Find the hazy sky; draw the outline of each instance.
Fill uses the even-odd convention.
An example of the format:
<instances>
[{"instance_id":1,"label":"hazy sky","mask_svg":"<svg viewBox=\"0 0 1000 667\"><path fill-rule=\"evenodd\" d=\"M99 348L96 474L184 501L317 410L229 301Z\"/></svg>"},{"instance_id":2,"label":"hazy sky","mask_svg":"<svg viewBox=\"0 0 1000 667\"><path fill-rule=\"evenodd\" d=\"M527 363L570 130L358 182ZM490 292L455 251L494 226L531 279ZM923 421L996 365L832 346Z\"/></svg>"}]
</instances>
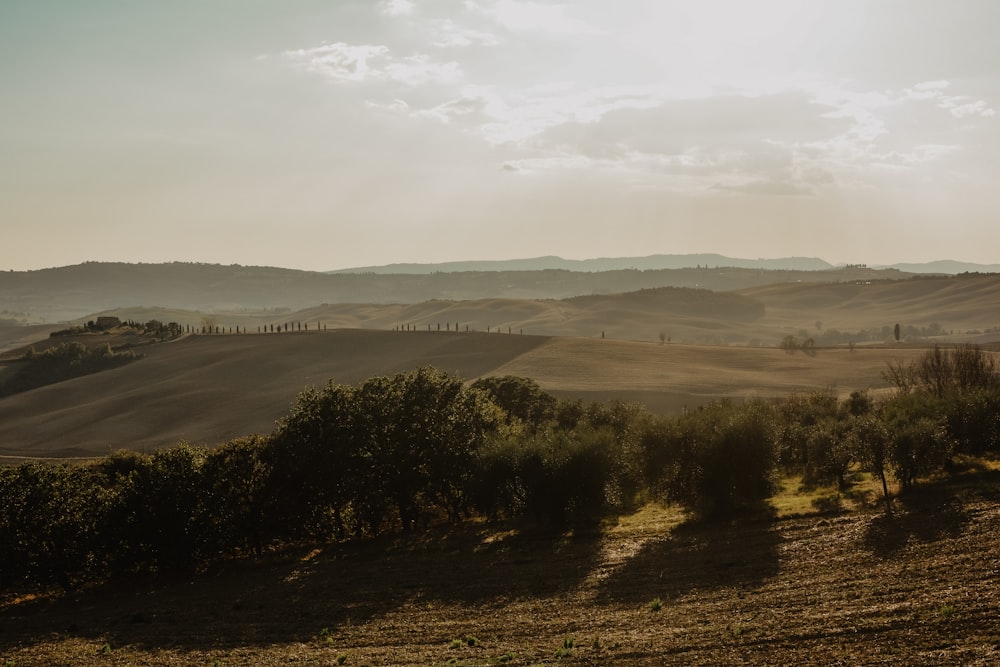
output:
<instances>
[{"instance_id":1,"label":"hazy sky","mask_svg":"<svg viewBox=\"0 0 1000 667\"><path fill-rule=\"evenodd\" d=\"M887 263L948 258L987 263L1000 262L1000 39L1000 4L994 0L578 0L563 2L508 0L0 0L0 269L42 268L90 260L219 262L325 269L383 263L515 258L554 254L569 258L707 252L743 257L818 256L833 262Z\"/></svg>"}]
</instances>

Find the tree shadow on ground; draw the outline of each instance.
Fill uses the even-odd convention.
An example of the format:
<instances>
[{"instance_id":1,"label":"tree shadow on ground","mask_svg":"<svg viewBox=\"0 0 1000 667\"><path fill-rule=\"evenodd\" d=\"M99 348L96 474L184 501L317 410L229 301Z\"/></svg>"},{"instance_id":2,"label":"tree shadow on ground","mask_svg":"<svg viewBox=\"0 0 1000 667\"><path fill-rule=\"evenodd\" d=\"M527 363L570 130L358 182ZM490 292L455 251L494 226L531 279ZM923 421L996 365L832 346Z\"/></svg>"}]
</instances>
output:
<instances>
[{"instance_id":1,"label":"tree shadow on ground","mask_svg":"<svg viewBox=\"0 0 1000 667\"><path fill-rule=\"evenodd\" d=\"M688 522L677 527L669 534L649 541L619 569L611 573L602 584L597 600L604 603L644 604L657 597L667 600L675 599L696 591L728 588L751 589L759 587L779 573L781 536L776 528L773 516L740 522L726 523Z\"/></svg>"},{"instance_id":2,"label":"tree shadow on ground","mask_svg":"<svg viewBox=\"0 0 1000 667\"><path fill-rule=\"evenodd\" d=\"M265 562L236 561L215 565L212 572L191 577L151 577L114 581L68 596L24 601L0 607L0 648L39 643L58 637L81 637L118 646L206 650L309 641L345 625L364 623L410 605L503 603L518 599L551 596L577 588L597 566L602 542L601 530L594 528L559 533L467 525L434 528L419 536L391 536L361 544L345 544L287 553Z\"/></svg>"},{"instance_id":3,"label":"tree shadow on ground","mask_svg":"<svg viewBox=\"0 0 1000 667\"><path fill-rule=\"evenodd\" d=\"M929 497L907 497L894 504L893 509L871 519L864 535L864 545L872 553L882 558L889 558L903 550L911 540L922 542L933 542L960 534L969 518L960 500L956 498L942 499L936 496Z\"/></svg>"},{"instance_id":4,"label":"tree shadow on ground","mask_svg":"<svg viewBox=\"0 0 1000 667\"><path fill-rule=\"evenodd\" d=\"M960 535L970 519L964 507L964 502L973 500L1000 501L1000 471L975 458L955 461L947 475L924 481L894 501L885 513L873 518L866 529L863 541L866 548L879 557L890 558L905 548L910 541L931 542Z\"/></svg>"}]
</instances>

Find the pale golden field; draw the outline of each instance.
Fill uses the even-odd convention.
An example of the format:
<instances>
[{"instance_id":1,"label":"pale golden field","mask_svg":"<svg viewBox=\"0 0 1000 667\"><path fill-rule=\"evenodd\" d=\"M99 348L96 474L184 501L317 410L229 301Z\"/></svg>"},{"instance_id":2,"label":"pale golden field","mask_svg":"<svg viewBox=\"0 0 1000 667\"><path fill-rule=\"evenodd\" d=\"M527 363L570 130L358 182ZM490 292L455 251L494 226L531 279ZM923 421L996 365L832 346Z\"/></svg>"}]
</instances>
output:
<instances>
[{"instance_id":1,"label":"pale golden field","mask_svg":"<svg viewBox=\"0 0 1000 667\"><path fill-rule=\"evenodd\" d=\"M908 361L922 352L917 348L881 346L819 350L814 357L768 348L725 347L509 334L332 330L325 332L190 336L173 342L137 347L146 357L125 366L0 399L0 422L4 429L0 456L99 456L123 448L147 451L182 441L213 445L244 434L269 433L303 387L328 383L357 383L375 375L389 375L427 364L470 380L489 375L523 375L560 397L593 400L617 399L642 403L656 412L673 413L719 398L774 397L797 391L831 388L840 393L887 385L880 375L890 360Z\"/></svg>"}]
</instances>

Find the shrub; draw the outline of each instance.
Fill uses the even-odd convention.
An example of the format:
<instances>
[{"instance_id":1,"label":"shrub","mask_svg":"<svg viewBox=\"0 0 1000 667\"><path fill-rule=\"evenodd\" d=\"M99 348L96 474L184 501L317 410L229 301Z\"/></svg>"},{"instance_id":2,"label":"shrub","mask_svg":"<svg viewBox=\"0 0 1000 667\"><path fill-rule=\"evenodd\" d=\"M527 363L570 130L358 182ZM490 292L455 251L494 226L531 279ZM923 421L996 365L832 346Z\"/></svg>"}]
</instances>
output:
<instances>
[{"instance_id":1,"label":"shrub","mask_svg":"<svg viewBox=\"0 0 1000 667\"><path fill-rule=\"evenodd\" d=\"M678 502L697 515L706 518L726 517L747 510L758 509L775 489L774 473L777 459L774 437L774 413L769 406L759 401L751 401L741 405L719 402L683 416L678 422L678 431L671 446L673 450L672 475L668 488L668 498Z\"/></svg>"},{"instance_id":2,"label":"shrub","mask_svg":"<svg viewBox=\"0 0 1000 667\"><path fill-rule=\"evenodd\" d=\"M884 417L889 434L887 459L894 476L904 490L911 488L917 479L941 470L952 453L953 445L940 412L940 401L930 394L904 394L897 396L884 407Z\"/></svg>"}]
</instances>

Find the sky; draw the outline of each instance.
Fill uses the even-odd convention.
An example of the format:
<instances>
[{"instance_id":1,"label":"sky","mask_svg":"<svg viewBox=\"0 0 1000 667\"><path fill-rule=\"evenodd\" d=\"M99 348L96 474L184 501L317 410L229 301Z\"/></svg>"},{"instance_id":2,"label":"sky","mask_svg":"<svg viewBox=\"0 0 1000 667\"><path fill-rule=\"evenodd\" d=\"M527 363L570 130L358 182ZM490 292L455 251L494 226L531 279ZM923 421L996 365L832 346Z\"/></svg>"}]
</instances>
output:
<instances>
[{"instance_id":1,"label":"sky","mask_svg":"<svg viewBox=\"0 0 1000 667\"><path fill-rule=\"evenodd\" d=\"M840 263L884 264L948 259L1000 263L1000 39L1000 4L992 0L573 0L169 0L0 0L0 269L27 270L93 261L161 262L187 261L325 270L379 264L557 256L574 259L711 252L742 258L804 256Z\"/></svg>"}]
</instances>

